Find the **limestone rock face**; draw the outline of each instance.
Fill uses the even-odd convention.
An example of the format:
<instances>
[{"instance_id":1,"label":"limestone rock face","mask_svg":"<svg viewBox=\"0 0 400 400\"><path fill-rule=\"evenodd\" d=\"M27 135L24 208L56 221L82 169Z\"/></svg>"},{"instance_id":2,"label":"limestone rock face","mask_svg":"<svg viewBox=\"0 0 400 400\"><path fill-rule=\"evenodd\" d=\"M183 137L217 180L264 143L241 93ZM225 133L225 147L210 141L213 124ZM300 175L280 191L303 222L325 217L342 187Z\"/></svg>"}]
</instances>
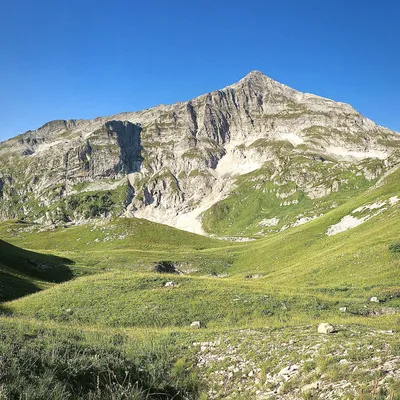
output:
<instances>
[{"instance_id":1,"label":"limestone rock face","mask_svg":"<svg viewBox=\"0 0 400 400\"><path fill-rule=\"evenodd\" d=\"M0 219L25 218L44 222L71 221L108 216L127 215L141 217L203 234L202 214L222 200L234 194L238 177L261 170L260 174L250 176L254 190L262 190L275 198L283 208L297 204L299 193L312 200L323 198L344 189L351 179L346 175L349 165L356 166L354 173L368 181L376 180L397 162L400 135L377 125L357 112L349 105L297 91L275 81L255 70L235 84L188 101L166 106L162 105L139 112L127 113L87 120L51 121L35 131L30 131L0 144ZM257 224L263 220L278 220L278 216L261 216L253 225L264 231L272 227ZM273 183L276 188L267 192L263 185L267 181ZM318 165L328 165L329 177ZM286 222L281 219L282 224L275 228L280 230ZM312 214L297 217L312 218ZM208 226L213 229L210 217Z\"/></svg>"}]
</instances>

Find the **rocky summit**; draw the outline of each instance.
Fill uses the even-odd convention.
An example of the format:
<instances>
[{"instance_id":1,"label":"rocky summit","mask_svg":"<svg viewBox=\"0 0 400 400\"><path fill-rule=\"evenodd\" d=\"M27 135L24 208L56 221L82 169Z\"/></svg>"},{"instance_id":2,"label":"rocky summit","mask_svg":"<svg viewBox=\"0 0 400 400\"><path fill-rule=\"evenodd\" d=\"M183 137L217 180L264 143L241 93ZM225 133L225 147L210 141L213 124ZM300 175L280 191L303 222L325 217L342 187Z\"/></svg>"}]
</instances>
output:
<instances>
[{"instance_id":1,"label":"rocky summit","mask_svg":"<svg viewBox=\"0 0 400 400\"><path fill-rule=\"evenodd\" d=\"M359 191L374 185L400 161L400 135L376 124L356 111L351 105L294 90L254 70L237 83L185 102L88 120L52 121L37 129L0 143L0 219L5 220L18 218L48 224L75 224L93 219L120 216L135 216L197 233L234 237L258 237L304 223L321 216Z\"/></svg>"}]
</instances>

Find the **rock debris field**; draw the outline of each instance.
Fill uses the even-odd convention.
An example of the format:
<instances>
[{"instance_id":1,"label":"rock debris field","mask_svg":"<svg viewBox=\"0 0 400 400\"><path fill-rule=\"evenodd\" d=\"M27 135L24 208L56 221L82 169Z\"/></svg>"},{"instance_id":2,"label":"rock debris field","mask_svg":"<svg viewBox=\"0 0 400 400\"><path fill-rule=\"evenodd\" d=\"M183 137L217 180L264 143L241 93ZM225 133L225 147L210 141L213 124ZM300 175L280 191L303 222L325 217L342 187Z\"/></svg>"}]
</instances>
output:
<instances>
[{"instance_id":1,"label":"rock debris field","mask_svg":"<svg viewBox=\"0 0 400 400\"><path fill-rule=\"evenodd\" d=\"M363 328L337 327L334 333L322 334L317 332L316 326L308 326L304 328L288 328L265 331L251 330L243 330L226 335L222 334L214 341L193 342L192 348L197 354L197 365L210 388L208 394L210 399L283 399L287 400L304 399L329 399L356 398L362 394L370 396L381 394L386 398L400 393L400 344L398 334L392 331L370 330Z\"/></svg>"}]
</instances>

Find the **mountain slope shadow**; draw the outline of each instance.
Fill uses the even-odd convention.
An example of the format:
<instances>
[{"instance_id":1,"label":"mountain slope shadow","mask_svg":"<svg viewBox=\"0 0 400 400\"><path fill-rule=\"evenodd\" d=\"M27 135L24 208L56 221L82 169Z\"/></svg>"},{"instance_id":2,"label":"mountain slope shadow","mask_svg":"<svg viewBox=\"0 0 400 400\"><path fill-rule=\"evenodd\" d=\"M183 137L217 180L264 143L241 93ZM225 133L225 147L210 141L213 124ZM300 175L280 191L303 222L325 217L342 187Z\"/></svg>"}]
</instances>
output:
<instances>
[{"instance_id":1,"label":"mountain slope shadow","mask_svg":"<svg viewBox=\"0 0 400 400\"><path fill-rule=\"evenodd\" d=\"M36 284L30 281L21 277L13 275L10 273L0 271L0 314L6 310L2 308L1 302L9 301L31 294L35 293L41 290ZM0 263L0 269L3 269L2 265Z\"/></svg>"},{"instance_id":2,"label":"mountain slope shadow","mask_svg":"<svg viewBox=\"0 0 400 400\"><path fill-rule=\"evenodd\" d=\"M0 240L0 268L7 274L16 275L12 272L20 273L28 277L49 282L59 283L71 279L73 275L69 265L75 263L71 260L52 255L38 253L20 248L2 240ZM6 268L1 268L1 264Z\"/></svg>"}]
</instances>

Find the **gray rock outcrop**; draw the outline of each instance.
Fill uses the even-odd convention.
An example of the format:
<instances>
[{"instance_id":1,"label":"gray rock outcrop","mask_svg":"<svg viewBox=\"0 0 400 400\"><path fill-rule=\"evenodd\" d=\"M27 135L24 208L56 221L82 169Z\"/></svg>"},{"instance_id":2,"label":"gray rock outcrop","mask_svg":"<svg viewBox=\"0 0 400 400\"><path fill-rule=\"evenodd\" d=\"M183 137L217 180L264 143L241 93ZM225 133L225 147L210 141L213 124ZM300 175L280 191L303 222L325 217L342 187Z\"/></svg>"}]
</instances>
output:
<instances>
[{"instance_id":1,"label":"gray rock outcrop","mask_svg":"<svg viewBox=\"0 0 400 400\"><path fill-rule=\"evenodd\" d=\"M364 176L368 180L377 179L398 160L397 148L400 143L400 135L377 125L357 112L349 105L313 95L299 92L275 81L255 70L235 84L188 101L167 106L162 105L139 112L125 113L88 120L53 121L0 144L0 219L27 217L41 222L74 221L90 218L124 215L141 217L204 234L201 219L202 213L223 199L231 195L236 186L236 177L262 168L263 174L258 181L254 180L254 190L261 190L261 183L267 180L273 182L276 187L274 195L284 208L298 203L297 194L301 193L311 199L318 199L341 190L348 183L345 178L328 179L316 165L329 163L332 175L336 176L343 163L357 165L356 173ZM259 219L260 230L274 228L262 223L262 219L280 221L273 216ZM364 160L376 160L365 164Z\"/></svg>"}]
</instances>

